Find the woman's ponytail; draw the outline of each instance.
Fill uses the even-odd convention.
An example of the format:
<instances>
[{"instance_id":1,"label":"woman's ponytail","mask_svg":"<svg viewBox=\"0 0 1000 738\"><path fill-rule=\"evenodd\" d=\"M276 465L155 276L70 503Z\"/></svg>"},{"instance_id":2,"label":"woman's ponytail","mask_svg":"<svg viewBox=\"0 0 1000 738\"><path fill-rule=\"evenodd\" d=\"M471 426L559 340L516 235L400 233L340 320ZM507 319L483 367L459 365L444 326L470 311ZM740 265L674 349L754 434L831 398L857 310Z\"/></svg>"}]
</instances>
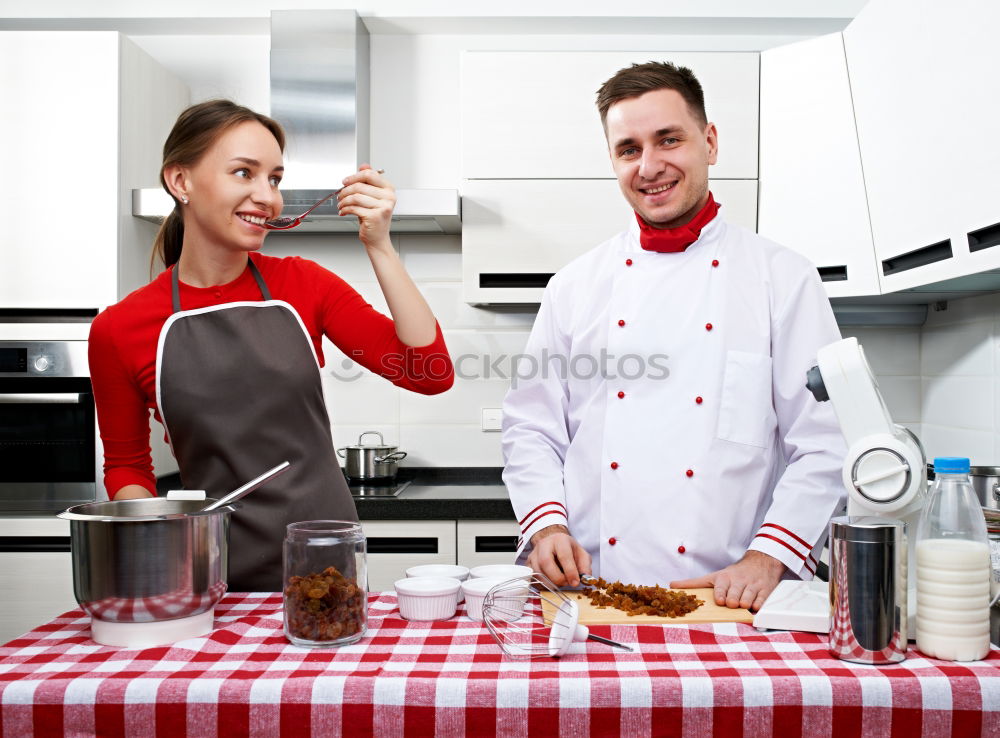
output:
<instances>
[{"instance_id":1,"label":"woman's ponytail","mask_svg":"<svg viewBox=\"0 0 1000 738\"><path fill-rule=\"evenodd\" d=\"M184 226L182 217L177 206L175 207L164 220L159 229L154 240L151 264L151 272L155 267L155 263L158 258L166 268L178 263L180 257L183 243Z\"/></svg>"}]
</instances>

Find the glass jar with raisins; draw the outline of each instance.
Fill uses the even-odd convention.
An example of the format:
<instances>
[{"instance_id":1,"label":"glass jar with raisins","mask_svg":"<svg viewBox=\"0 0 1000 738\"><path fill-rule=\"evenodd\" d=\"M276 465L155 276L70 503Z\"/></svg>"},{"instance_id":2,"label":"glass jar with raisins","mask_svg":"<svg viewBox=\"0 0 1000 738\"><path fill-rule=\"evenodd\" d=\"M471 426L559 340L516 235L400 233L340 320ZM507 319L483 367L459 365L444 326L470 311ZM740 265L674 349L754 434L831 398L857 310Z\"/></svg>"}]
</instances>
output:
<instances>
[{"instance_id":1,"label":"glass jar with raisins","mask_svg":"<svg viewBox=\"0 0 1000 738\"><path fill-rule=\"evenodd\" d=\"M283 594L285 636L295 645L310 647L344 645L358 641L366 631L367 609L366 541L359 522L322 520L292 523L287 526L283 552L284 589Z\"/></svg>"}]
</instances>

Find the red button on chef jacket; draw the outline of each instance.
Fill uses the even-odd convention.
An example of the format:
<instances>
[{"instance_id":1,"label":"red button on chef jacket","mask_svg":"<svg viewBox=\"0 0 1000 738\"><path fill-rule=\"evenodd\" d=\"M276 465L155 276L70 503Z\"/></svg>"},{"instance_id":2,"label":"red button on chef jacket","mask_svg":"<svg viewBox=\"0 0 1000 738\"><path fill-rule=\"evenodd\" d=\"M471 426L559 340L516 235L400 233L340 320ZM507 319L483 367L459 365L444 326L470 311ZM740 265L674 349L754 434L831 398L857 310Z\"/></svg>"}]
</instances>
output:
<instances>
[{"instance_id":1,"label":"red button on chef jacket","mask_svg":"<svg viewBox=\"0 0 1000 738\"><path fill-rule=\"evenodd\" d=\"M625 397L625 393L623 391L619 391L617 394L617 396L619 399L623 399Z\"/></svg>"},{"instance_id":2,"label":"red button on chef jacket","mask_svg":"<svg viewBox=\"0 0 1000 738\"><path fill-rule=\"evenodd\" d=\"M633 263L632 259L626 259L625 263L627 267L628 266L631 266Z\"/></svg>"},{"instance_id":3,"label":"red button on chef jacket","mask_svg":"<svg viewBox=\"0 0 1000 738\"><path fill-rule=\"evenodd\" d=\"M686 550L684 546L682 545L677 548L679 554L684 554Z\"/></svg>"},{"instance_id":4,"label":"red button on chef jacket","mask_svg":"<svg viewBox=\"0 0 1000 738\"><path fill-rule=\"evenodd\" d=\"M694 401L698 404L702 404L703 403L703 399L701 396L697 396Z\"/></svg>"},{"instance_id":5,"label":"red button on chef jacket","mask_svg":"<svg viewBox=\"0 0 1000 738\"><path fill-rule=\"evenodd\" d=\"M692 469L688 469L685 473L688 478L693 477L694 473Z\"/></svg>"},{"instance_id":6,"label":"red button on chef jacket","mask_svg":"<svg viewBox=\"0 0 1000 738\"><path fill-rule=\"evenodd\" d=\"M617 541L616 542L616 538L612 537L608 539L609 546L610 545L615 545Z\"/></svg>"},{"instance_id":7,"label":"red button on chef jacket","mask_svg":"<svg viewBox=\"0 0 1000 738\"><path fill-rule=\"evenodd\" d=\"M618 464L617 462L611 462L610 467L612 470L617 469L619 465Z\"/></svg>"},{"instance_id":8,"label":"red button on chef jacket","mask_svg":"<svg viewBox=\"0 0 1000 738\"><path fill-rule=\"evenodd\" d=\"M620 327L624 327L625 323L625 321L620 319L618 322L618 324Z\"/></svg>"},{"instance_id":9,"label":"red button on chef jacket","mask_svg":"<svg viewBox=\"0 0 1000 738\"><path fill-rule=\"evenodd\" d=\"M708 323L704 326L707 331L711 331L713 328L713 327L712 323Z\"/></svg>"},{"instance_id":10,"label":"red button on chef jacket","mask_svg":"<svg viewBox=\"0 0 1000 738\"><path fill-rule=\"evenodd\" d=\"M715 259L712 262L712 267L718 267L719 265L719 260Z\"/></svg>"}]
</instances>

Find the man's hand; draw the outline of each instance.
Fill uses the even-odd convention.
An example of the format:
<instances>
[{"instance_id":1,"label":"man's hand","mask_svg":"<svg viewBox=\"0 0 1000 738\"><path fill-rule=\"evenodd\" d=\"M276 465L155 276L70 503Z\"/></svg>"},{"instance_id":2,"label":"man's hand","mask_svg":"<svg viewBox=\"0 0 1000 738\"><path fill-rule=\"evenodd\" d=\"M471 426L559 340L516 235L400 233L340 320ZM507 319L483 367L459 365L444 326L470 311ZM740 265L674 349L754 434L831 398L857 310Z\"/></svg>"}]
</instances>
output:
<instances>
[{"instance_id":1,"label":"man's hand","mask_svg":"<svg viewBox=\"0 0 1000 738\"><path fill-rule=\"evenodd\" d=\"M755 611L759 609L779 581L785 569L784 565L776 559L759 551L749 550L740 561L723 569L695 579L671 582L670 588L684 589L713 587L716 604L732 608L747 608Z\"/></svg>"},{"instance_id":2,"label":"man's hand","mask_svg":"<svg viewBox=\"0 0 1000 738\"><path fill-rule=\"evenodd\" d=\"M580 586L580 573L591 574L591 557L586 551L569 533L564 525L553 525L536 532L531 539L532 550L528 557L527 562L532 569L545 575L557 586Z\"/></svg>"}]
</instances>

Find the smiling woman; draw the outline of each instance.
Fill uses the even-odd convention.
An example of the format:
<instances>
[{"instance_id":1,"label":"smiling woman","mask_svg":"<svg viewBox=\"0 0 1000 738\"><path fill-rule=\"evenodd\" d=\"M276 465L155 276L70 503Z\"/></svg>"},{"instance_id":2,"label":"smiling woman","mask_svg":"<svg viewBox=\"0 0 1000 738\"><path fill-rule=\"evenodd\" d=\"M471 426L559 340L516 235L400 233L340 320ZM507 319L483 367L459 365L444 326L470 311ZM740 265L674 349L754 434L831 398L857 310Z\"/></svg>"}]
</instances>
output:
<instances>
[{"instance_id":1,"label":"smiling woman","mask_svg":"<svg viewBox=\"0 0 1000 738\"><path fill-rule=\"evenodd\" d=\"M114 500L155 495L155 482L149 454L149 410L162 424L185 486L218 494L286 459L292 463L289 472L245 499L230 528L229 586L240 591L280 591L281 545L287 523L308 520L357 520L356 510L335 454L319 371L323 335L363 366L404 388L425 394L441 393L453 384L452 364L434 316L403 267L387 235L396 194L390 184L367 164L345 179L337 195L340 214L358 216L359 233L393 318L380 314L340 278L312 262L297 257L275 258L259 254L268 231L263 224L281 214L284 135L278 122L226 100L198 104L182 113L165 144L161 182L176 204L157 236L154 252L168 268L156 279L99 315L93 322L88 350L105 458L105 485ZM420 370L435 365L433 377Z\"/></svg>"}]
</instances>

